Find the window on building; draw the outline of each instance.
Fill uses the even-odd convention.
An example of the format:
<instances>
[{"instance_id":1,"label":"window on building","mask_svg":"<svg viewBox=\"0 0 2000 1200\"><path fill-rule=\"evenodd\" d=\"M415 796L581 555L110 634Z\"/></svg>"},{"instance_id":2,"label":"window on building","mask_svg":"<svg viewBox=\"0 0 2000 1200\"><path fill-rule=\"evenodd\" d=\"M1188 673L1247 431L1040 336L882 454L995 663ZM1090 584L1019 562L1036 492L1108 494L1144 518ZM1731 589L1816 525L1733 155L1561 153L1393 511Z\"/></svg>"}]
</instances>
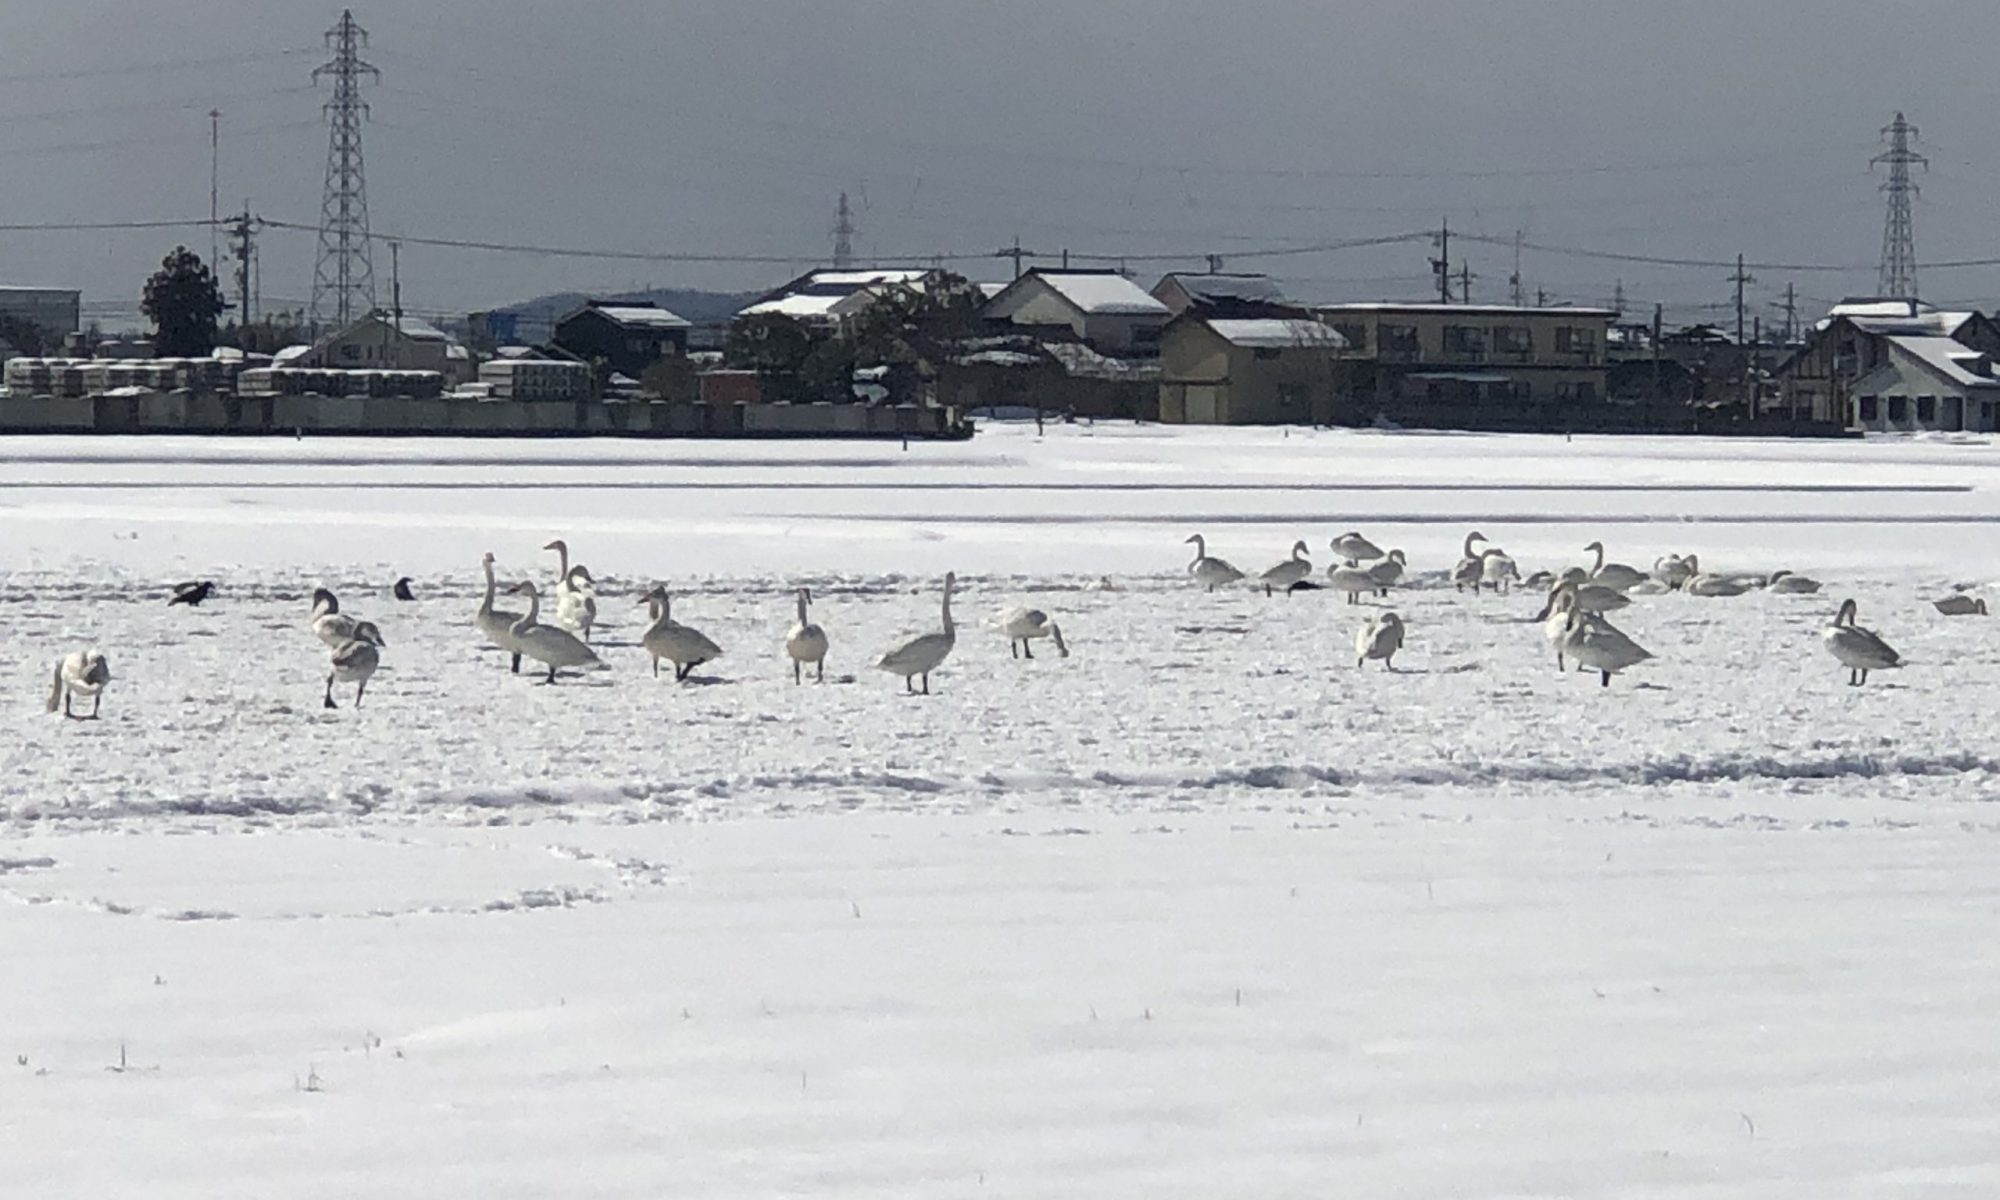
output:
<instances>
[{"instance_id":1,"label":"window on building","mask_svg":"<svg viewBox=\"0 0 2000 1200\"><path fill-rule=\"evenodd\" d=\"M1258 360L1277 360L1280 356L1280 350L1275 347L1254 347L1253 352L1253 357Z\"/></svg>"},{"instance_id":2,"label":"window on building","mask_svg":"<svg viewBox=\"0 0 2000 1200\"><path fill-rule=\"evenodd\" d=\"M1878 418L1878 397L1871 395L1865 395L1858 398L1859 420L1863 422L1875 422Z\"/></svg>"},{"instance_id":3,"label":"window on building","mask_svg":"<svg viewBox=\"0 0 2000 1200\"><path fill-rule=\"evenodd\" d=\"M1906 422L1908 418L1908 398L1899 396L1888 397L1888 417L1890 421L1898 423Z\"/></svg>"},{"instance_id":4,"label":"window on building","mask_svg":"<svg viewBox=\"0 0 2000 1200\"><path fill-rule=\"evenodd\" d=\"M1495 327L1492 331L1493 350L1496 355L1519 359L1526 359L1532 355L1532 340L1531 331L1524 327L1502 325Z\"/></svg>"},{"instance_id":5,"label":"window on building","mask_svg":"<svg viewBox=\"0 0 2000 1200\"><path fill-rule=\"evenodd\" d=\"M1383 324L1378 331L1380 357L1387 360L1416 361L1420 356L1420 341L1416 326Z\"/></svg>"},{"instance_id":6,"label":"window on building","mask_svg":"<svg viewBox=\"0 0 2000 1200\"><path fill-rule=\"evenodd\" d=\"M1163 332L1161 326L1136 326L1132 331L1132 344L1143 346L1160 344Z\"/></svg>"},{"instance_id":7,"label":"window on building","mask_svg":"<svg viewBox=\"0 0 2000 1200\"><path fill-rule=\"evenodd\" d=\"M1367 348L1367 326L1361 322L1336 322L1333 327L1345 341L1350 352L1357 353L1365 352Z\"/></svg>"},{"instance_id":8,"label":"window on building","mask_svg":"<svg viewBox=\"0 0 2000 1200\"><path fill-rule=\"evenodd\" d=\"M1926 424L1935 424L1937 417L1937 397L1925 395L1917 397L1917 421Z\"/></svg>"},{"instance_id":9,"label":"window on building","mask_svg":"<svg viewBox=\"0 0 2000 1200\"><path fill-rule=\"evenodd\" d=\"M1443 348L1447 359L1478 360L1484 357L1486 345L1486 331L1480 326L1448 325L1443 328Z\"/></svg>"}]
</instances>

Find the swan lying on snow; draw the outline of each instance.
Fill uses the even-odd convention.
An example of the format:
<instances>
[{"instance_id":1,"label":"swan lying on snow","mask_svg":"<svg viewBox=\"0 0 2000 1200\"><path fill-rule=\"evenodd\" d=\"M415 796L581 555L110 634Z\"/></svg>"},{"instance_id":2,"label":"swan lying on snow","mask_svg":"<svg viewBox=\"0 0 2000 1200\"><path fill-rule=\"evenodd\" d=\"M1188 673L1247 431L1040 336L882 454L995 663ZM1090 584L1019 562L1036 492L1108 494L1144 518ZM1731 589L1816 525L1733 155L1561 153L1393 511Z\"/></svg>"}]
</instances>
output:
<instances>
[{"instance_id":1,"label":"swan lying on snow","mask_svg":"<svg viewBox=\"0 0 2000 1200\"><path fill-rule=\"evenodd\" d=\"M1988 615L1987 603L1982 599L1976 599L1962 593L1958 593L1932 602L1938 613L1949 616Z\"/></svg>"},{"instance_id":2,"label":"swan lying on snow","mask_svg":"<svg viewBox=\"0 0 2000 1200\"><path fill-rule=\"evenodd\" d=\"M45 707L50 714L61 710L68 719L98 719L102 693L112 678L106 657L100 649L94 647L70 653L55 665L52 688ZM78 716L73 712L72 701L77 694L92 698L91 711L87 718Z\"/></svg>"},{"instance_id":3,"label":"swan lying on snow","mask_svg":"<svg viewBox=\"0 0 2000 1200\"><path fill-rule=\"evenodd\" d=\"M1807 595L1818 593L1823 585L1817 580L1785 570L1773 572L1767 583L1767 590L1783 594Z\"/></svg>"},{"instance_id":4,"label":"swan lying on snow","mask_svg":"<svg viewBox=\"0 0 2000 1200\"><path fill-rule=\"evenodd\" d=\"M1877 634L1856 624L1857 604L1850 598L1843 602L1833 622L1822 629L1822 639L1829 652L1850 670L1849 686L1864 685L1870 671L1902 666L1899 654Z\"/></svg>"}]
</instances>

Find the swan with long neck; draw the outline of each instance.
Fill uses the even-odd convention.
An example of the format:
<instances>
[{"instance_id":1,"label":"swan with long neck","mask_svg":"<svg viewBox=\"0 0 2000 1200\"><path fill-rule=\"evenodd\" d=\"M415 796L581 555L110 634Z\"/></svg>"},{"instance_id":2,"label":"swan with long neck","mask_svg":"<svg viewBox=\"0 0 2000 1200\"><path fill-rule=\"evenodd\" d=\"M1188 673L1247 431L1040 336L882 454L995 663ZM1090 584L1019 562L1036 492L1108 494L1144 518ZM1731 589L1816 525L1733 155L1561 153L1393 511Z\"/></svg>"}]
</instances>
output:
<instances>
[{"instance_id":1,"label":"swan with long neck","mask_svg":"<svg viewBox=\"0 0 2000 1200\"><path fill-rule=\"evenodd\" d=\"M812 600L810 589L800 587L797 591L797 618L795 624L786 632L785 649L788 657L793 661L795 684L802 683L802 668L809 662L815 666L817 682L824 682L824 660L830 648L829 638L823 628L810 620L808 610Z\"/></svg>"},{"instance_id":2,"label":"swan with long neck","mask_svg":"<svg viewBox=\"0 0 2000 1200\"><path fill-rule=\"evenodd\" d=\"M1681 589L1689 595L1701 597L1733 597L1745 594L1753 588L1749 583L1739 578L1705 572L1700 568L1698 556L1690 554L1683 560L1693 571Z\"/></svg>"},{"instance_id":3,"label":"swan with long neck","mask_svg":"<svg viewBox=\"0 0 2000 1200\"><path fill-rule=\"evenodd\" d=\"M1267 597L1275 591L1287 591L1295 584L1309 578L1313 567L1307 559L1307 544L1303 541L1298 541L1293 544L1290 558L1263 572L1259 579Z\"/></svg>"},{"instance_id":4,"label":"swan with long neck","mask_svg":"<svg viewBox=\"0 0 2000 1200\"><path fill-rule=\"evenodd\" d=\"M1001 613L997 622L1001 631L1009 638L1011 654L1016 658L1034 659L1031 647L1033 639L1052 638L1059 656L1067 659L1069 652L1059 626L1042 610L1026 607L1017 607Z\"/></svg>"},{"instance_id":5,"label":"swan with long neck","mask_svg":"<svg viewBox=\"0 0 2000 1200\"><path fill-rule=\"evenodd\" d=\"M379 666L379 652L386 644L379 630L371 621L359 621L352 639L332 651L331 664L323 700L323 707L330 710L339 707L332 696L335 682L356 682L355 708L360 708L367 683Z\"/></svg>"},{"instance_id":6,"label":"swan with long neck","mask_svg":"<svg viewBox=\"0 0 2000 1200\"><path fill-rule=\"evenodd\" d=\"M1405 554L1401 549L1390 549L1384 558L1368 567L1369 573L1378 585L1378 595L1385 597L1389 594L1390 588L1400 581L1406 569L1407 561Z\"/></svg>"},{"instance_id":7,"label":"swan with long neck","mask_svg":"<svg viewBox=\"0 0 2000 1200\"><path fill-rule=\"evenodd\" d=\"M641 637L641 644L651 657L654 676L658 675L659 662L663 659L673 663L675 681L685 681L695 667L719 657L724 652L717 644L697 630L672 619L670 594L664 585L658 585L641 600L649 605L653 623Z\"/></svg>"},{"instance_id":8,"label":"swan with long neck","mask_svg":"<svg viewBox=\"0 0 2000 1200\"><path fill-rule=\"evenodd\" d=\"M1841 605L1833 622L1822 629L1823 644L1849 671L1849 686L1865 685L1869 671L1895 668L1903 665L1899 654L1876 633L1857 624L1858 607L1854 599L1847 599Z\"/></svg>"},{"instance_id":9,"label":"swan with long neck","mask_svg":"<svg viewBox=\"0 0 2000 1200\"><path fill-rule=\"evenodd\" d=\"M99 718L102 694L112 677L105 654L97 647L69 653L55 665L52 688L46 703L48 713L61 711L66 719L94 720ZM79 695L92 698L91 710L87 717L76 715L73 710L73 699Z\"/></svg>"},{"instance_id":10,"label":"swan with long neck","mask_svg":"<svg viewBox=\"0 0 2000 1200\"><path fill-rule=\"evenodd\" d=\"M891 647L876 664L877 668L905 678L906 691L917 692L914 680L922 679L922 694L929 695L928 675L949 656L955 646L956 632L950 605L955 584L955 573L947 573L944 580L941 614L942 630L909 637Z\"/></svg>"},{"instance_id":11,"label":"swan with long neck","mask_svg":"<svg viewBox=\"0 0 2000 1200\"><path fill-rule=\"evenodd\" d=\"M1380 591L1380 585L1369 568L1361 566L1352 561L1343 559L1328 569L1329 588L1333 591L1345 593L1347 604L1358 604L1362 594L1372 595ZM1335 542L1334 549L1338 555L1338 546Z\"/></svg>"},{"instance_id":12,"label":"swan with long neck","mask_svg":"<svg viewBox=\"0 0 2000 1200\"><path fill-rule=\"evenodd\" d=\"M600 661L592 649L566 630L540 623L540 594L533 582L524 581L509 589L509 593L528 596L529 610L511 627L510 634L523 655L543 664L548 669L544 684L555 684L559 668L599 665Z\"/></svg>"},{"instance_id":13,"label":"swan with long neck","mask_svg":"<svg viewBox=\"0 0 2000 1200\"><path fill-rule=\"evenodd\" d=\"M1475 531L1468 534L1463 544L1462 557L1454 568L1452 578L1456 590L1462 591L1468 586L1477 591L1480 585L1483 568L1483 559L1475 549L1475 543L1483 543L1487 540L1482 533Z\"/></svg>"},{"instance_id":14,"label":"swan with long neck","mask_svg":"<svg viewBox=\"0 0 2000 1200\"><path fill-rule=\"evenodd\" d=\"M1624 563L1606 562L1606 552L1602 541L1594 541L1583 548L1588 552L1594 552L1595 559L1588 577L1590 582L1623 592L1637 586L1649 578L1648 574Z\"/></svg>"},{"instance_id":15,"label":"swan with long neck","mask_svg":"<svg viewBox=\"0 0 2000 1200\"><path fill-rule=\"evenodd\" d=\"M309 626L316 637L330 648L337 648L353 638L358 621L353 615L342 612L336 596L330 589L319 587L313 593Z\"/></svg>"},{"instance_id":16,"label":"swan with long neck","mask_svg":"<svg viewBox=\"0 0 2000 1200\"><path fill-rule=\"evenodd\" d=\"M556 621L578 633L588 642L597 616L597 605L594 593L594 581L588 569L581 564L571 565L567 541L557 538L543 547L559 554L559 574L555 585Z\"/></svg>"},{"instance_id":17,"label":"swan with long neck","mask_svg":"<svg viewBox=\"0 0 2000 1200\"><path fill-rule=\"evenodd\" d=\"M1195 557L1188 566L1188 573L1211 593L1218 587L1241 580L1244 574L1225 560L1207 556L1204 536L1196 533L1185 540L1196 547Z\"/></svg>"},{"instance_id":18,"label":"swan with long neck","mask_svg":"<svg viewBox=\"0 0 2000 1200\"><path fill-rule=\"evenodd\" d=\"M511 669L514 674L520 673L522 653L512 634L512 628L521 618L521 614L494 608L496 593L495 558L491 552L486 552L481 559L485 582L484 598L475 615L475 625L493 643L511 656Z\"/></svg>"},{"instance_id":19,"label":"swan with long neck","mask_svg":"<svg viewBox=\"0 0 2000 1200\"><path fill-rule=\"evenodd\" d=\"M1581 666L1601 674L1601 686L1608 687L1613 674L1652 658L1652 654L1641 647L1621 631L1601 619L1593 621L1582 612L1573 608L1568 614L1566 634L1562 649Z\"/></svg>"},{"instance_id":20,"label":"swan with long neck","mask_svg":"<svg viewBox=\"0 0 2000 1200\"><path fill-rule=\"evenodd\" d=\"M1571 577L1563 577L1551 588L1548 600L1534 619L1539 621L1548 619L1559 610L1558 599L1566 596L1569 602L1561 611L1577 610L1588 614L1599 615L1626 607L1632 602L1622 591L1592 583L1582 583Z\"/></svg>"}]
</instances>

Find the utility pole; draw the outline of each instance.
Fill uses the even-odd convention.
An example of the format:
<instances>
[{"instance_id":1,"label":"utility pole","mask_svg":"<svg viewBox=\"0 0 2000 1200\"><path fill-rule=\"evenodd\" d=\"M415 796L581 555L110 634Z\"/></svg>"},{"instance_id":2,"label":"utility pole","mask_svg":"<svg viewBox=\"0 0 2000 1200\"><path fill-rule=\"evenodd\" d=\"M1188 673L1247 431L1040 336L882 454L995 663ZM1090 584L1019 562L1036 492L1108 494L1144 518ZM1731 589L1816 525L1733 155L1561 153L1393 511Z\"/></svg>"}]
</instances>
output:
<instances>
[{"instance_id":1,"label":"utility pole","mask_svg":"<svg viewBox=\"0 0 2000 1200\"><path fill-rule=\"evenodd\" d=\"M1651 349L1652 353L1652 393L1656 402L1661 399L1661 381L1663 322L1663 305L1656 302L1652 323Z\"/></svg>"},{"instance_id":2,"label":"utility pole","mask_svg":"<svg viewBox=\"0 0 2000 1200\"><path fill-rule=\"evenodd\" d=\"M219 123L222 113L217 109L211 109L208 114L211 125L211 187L209 224L211 235L211 253L208 261L212 269L218 267L220 254L219 241L220 232L219 209Z\"/></svg>"},{"instance_id":3,"label":"utility pole","mask_svg":"<svg viewBox=\"0 0 2000 1200\"><path fill-rule=\"evenodd\" d=\"M1223 258L1219 255L1211 253L1205 256L1208 275L1216 275L1222 273L1224 262Z\"/></svg>"},{"instance_id":4,"label":"utility pole","mask_svg":"<svg viewBox=\"0 0 2000 1200\"><path fill-rule=\"evenodd\" d=\"M353 320L358 300L365 312L376 307L360 128L369 110L360 93L363 79L380 79L379 70L359 57L368 35L345 10L338 24L324 36L334 56L311 73L315 83L331 78L334 94L324 107L330 130L311 310L315 324L331 308L331 318L343 327Z\"/></svg>"},{"instance_id":5,"label":"utility pole","mask_svg":"<svg viewBox=\"0 0 2000 1200\"><path fill-rule=\"evenodd\" d=\"M1745 285L1755 281L1755 277L1746 272L1744 255L1737 255L1736 271L1727 280L1735 285L1735 324L1736 342L1739 348L1744 347L1745 323Z\"/></svg>"},{"instance_id":6,"label":"utility pole","mask_svg":"<svg viewBox=\"0 0 2000 1200\"><path fill-rule=\"evenodd\" d=\"M1625 312L1627 301L1621 278L1615 281L1613 304L1613 310L1621 315Z\"/></svg>"},{"instance_id":7,"label":"utility pole","mask_svg":"<svg viewBox=\"0 0 2000 1200\"><path fill-rule=\"evenodd\" d=\"M232 253L237 263L235 277L238 293L239 329L246 329L254 318L252 299L253 264L255 255L253 220L246 201L244 211L230 221L230 232L234 245Z\"/></svg>"},{"instance_id":8,"label":"utility pole","mask_svg":"<svg viewBox=\"0 0 2000 1200\"><path fill-rule=\"evenodd\" d=\"M1513 269L1509 279L1511 304L1515 307L1524 307L1524 300L1522 273L1522 254L1525 232L1517 229L1513 244Z\"/></svg>"},{"instance_id":9,"label":"utility pole","mask_svg":"<svg viewBox=\"0 0 2000 1200\"><path fill-rule=\"evenodd\" d=\"M1462 262L1459 273L1461 304L1471 304L1470 295L1470 281L1475 277L1467 265Z\"/></svg>"},{"instance_id":10,"label":"utility pole","mask_svg":"<svg viewBox=\"0 0 2000 1200\"><path fill-rule=\"evenodd\" d=\"M1033 251L1023 249L1018 235L1010 247L1003 247L995 253L994 257L1011 259L1013 264L1014 278L1018 279L1023 275L1023 260L1039 256Z\"/></svg>"},{"instance_id":11,"label":"utility pole","mask_svg":"<svg viewBox=\"0 0 2000 1200\"><path fill-rule=\"evenodd\" d=\"M403 317L400 290L400 240L389 240L388 245L391 253L392 265L392 314L397 331L401 332Z\"/></svg>"},{"instance_id":12,"label":"utility pole","mask_svg":"<svg viewBox=\"0 0 2000 1200\"><path fill-rule=\"evenodd\" d=\"M1797 342L1797 301L1795 284L1787 283L1784 302L1773 302L1773 307L1786 315L1783 327L1784 344L1791 345Z\"/></svg>"},{"instance_id":13,"label":"utility pole","mask_svg":"<svg viewBox=\"0 0 2000 1200\"><path fill-rule=\"evenodd\" d=\"M1900 110L1892 123L1881 131L1891 148L1871 159L1870 166L1885 165L1889 166L1889 178L1880 188L1888 197L1878 288L1881 297L1915 301L1918 297L1917 269L1912 208L1912 200L1920 191L1910 176L1910 167L1916 164L1928 169L1928 158L1910 149L1910 142L1918 136L1918 130L1907 122Z\"/></svg>"},{"instance_id":14,"label":"utility pole","mask_svg":"<svg viewBox=\"0 0 2000 1200\"><path fill-rule=\"evenodd\" d=\"M833 267L844 270L850 268L853 262L853 236L857 231L853 223L848 194L844 191L839 194L836 223L834 229Z\"/></svg>"},{"instance_id":15,"label":"utility pole","mask_svg":"<svg viewBox=\"0 0 2000 1200\"><path fill-rule=\"evenodd\" d=\"M1451 279L1449 253L1449 229L1448 220L1442 221L1439 233L1432 238L1438 249L1438 256L1429 260L1436 279L1440 299L1442 303L1449 304L1451 300Z\"/></svg>"}]
</instances>

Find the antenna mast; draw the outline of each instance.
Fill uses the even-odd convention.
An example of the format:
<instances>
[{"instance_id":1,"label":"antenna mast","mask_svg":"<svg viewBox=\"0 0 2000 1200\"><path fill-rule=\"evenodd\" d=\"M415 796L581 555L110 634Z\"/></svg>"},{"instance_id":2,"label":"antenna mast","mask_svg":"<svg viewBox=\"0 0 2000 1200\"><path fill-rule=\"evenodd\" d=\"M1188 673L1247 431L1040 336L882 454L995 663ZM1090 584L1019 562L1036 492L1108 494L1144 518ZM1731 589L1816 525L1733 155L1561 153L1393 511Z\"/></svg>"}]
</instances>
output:
<instances>
[{"instance_id":1,"label":"antenna mast","mask_svg":"<svg viewBox=\"0 0 2000 1200\"><path fill-rule=\"evenodd\" d=\"M353 321L358 306L365 312L374 308L375 302L361 136L361 126L370 109L359 93L363 78L380 79L379 69L358 57L369 36L354 20L351 11L344 11L338 24L324 36L334 57L313 71L313 80L332 79L333 96L324 107L330 129L319 240L310 312L315 324L328 315L342 327Z\"/></svg>"},{"instance_id":2,"label":"antenna mast","mask_svg":"<svg viewBox=\"0 0 2000 1200\"><path fill-rule=\"evenodd\" d=\"M1871 166L1885 165L1889 166L1889 178L1880 188L1888 197L1878 289L1881 297L1914 300L1918 298L1917 269L1912 208L1912 200L1920 191L1909 175L1912 164L1928 168L1928 159L1909 148L1911 141L1918 136L1918 130L1907 122L1903 113L1898 112L1892 124L1881 131L1891 148L1871 159Z\"/></svg>"},{"instance_id":3,"label":"antenna mast","mask_svg":"<svg viewBox=\"0 0 2000 1200\"><path fill-rule=\"evenodd\" d=\"M834 230L833 266L838 269L847 269L853 265L853 237L857 230L854 225L848 195L844 190L839 196L836 224Z\"/></svg>"}]
</instances>

